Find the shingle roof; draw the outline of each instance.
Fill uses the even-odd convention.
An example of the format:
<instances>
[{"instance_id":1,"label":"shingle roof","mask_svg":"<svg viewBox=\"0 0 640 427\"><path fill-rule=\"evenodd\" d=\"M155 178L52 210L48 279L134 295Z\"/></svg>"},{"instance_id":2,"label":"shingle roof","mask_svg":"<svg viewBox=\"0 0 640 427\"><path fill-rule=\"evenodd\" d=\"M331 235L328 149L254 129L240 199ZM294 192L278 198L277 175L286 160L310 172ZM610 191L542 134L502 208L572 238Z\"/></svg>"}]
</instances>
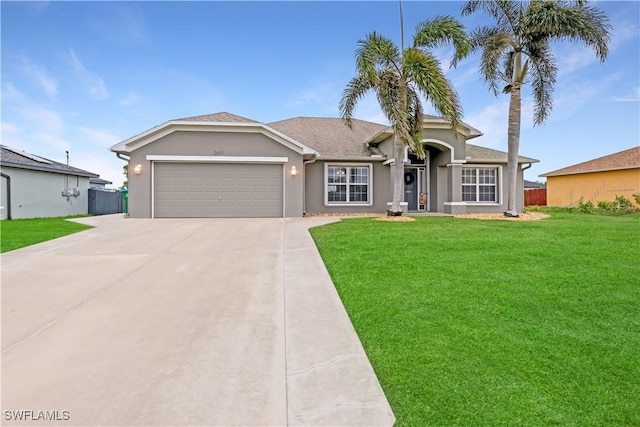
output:
<instances>
[{"instance_id":1,"label":"shingle roof","mask_svg":"<svg viewBox=\"0 0 640 427\"><path fill-rule=\"evenodd\" d=\"M90 184L105 185L113 184L111 183L113 182L97 177L99 178L90 178Z\"/></svg>"},{"instance_id":2,"label":"shingle roof","mask_svg":"<svg viewBox=\"0 0 640 427\"><path fill-rule=\"evenodd\" d=\"M216 113L197 116L175 119L175 121L192 121L215 122L233 122L256 123L260 123L254 120L240 116L226 112L220 112Z\"/></svg>"},{"instance_id":3,"label":"shingle roof","mask_svg":"<svg viewBox=\"0 0 640 427\"><path fill-rule=\"evenodd\" d=\"M539 189L546 188L546 184L532 181L526 180L524 180L524 188L527 189Z\"/></svg>"},{"instance_id":4,"label":"shingle roof","mask_svg":"<svg viewBox=\"0 0 640 427\"><path fill-rule=\"evenodd\" d=\"M591 160L560 169L545 174L539 175L542 177L568 175L593 172L636 168L640 168L640 146Z\"/></svg>"},{"instance_id":5,"label":"shingle roof","mask_svg":"<svg viewBox=\"0 0 640 427\"><path fill-rule=\"evenodd\" d=\"M352 130L348 128L340 118L302 117L297 117L276 122L268 123L268 126L316 150L321 158L352 157L370 156L374 154L379 154L368 149L365 144L369 139L388 126L353 118Z\"/></svg>"},{"instance_id":6,"label":"shingle roof","mask_svg":"<svg viewBox=\"0 0 640 427\"><path fill-rule=\"evenodd\" d=\"M479 146L471 144L467 144L466 154L468 162L484 162L491 161L505 163L508 161L508 153L501 151ZM519 156L518 163L537 163L539 160L523 156Z\"/></svg>"},{"instance_id":7,"label":"shingle roof","mask_svg":"<svg viewBox=\"0 0 640 427\"><path fill-rule=\"evenodd\" d=\"M2 145L0 148L0 165L7 167L11 167L57 173L71 175L91 177L97 178L99 175L91 172L70 166L48 159Z\"/></svg>"}]
</instances>

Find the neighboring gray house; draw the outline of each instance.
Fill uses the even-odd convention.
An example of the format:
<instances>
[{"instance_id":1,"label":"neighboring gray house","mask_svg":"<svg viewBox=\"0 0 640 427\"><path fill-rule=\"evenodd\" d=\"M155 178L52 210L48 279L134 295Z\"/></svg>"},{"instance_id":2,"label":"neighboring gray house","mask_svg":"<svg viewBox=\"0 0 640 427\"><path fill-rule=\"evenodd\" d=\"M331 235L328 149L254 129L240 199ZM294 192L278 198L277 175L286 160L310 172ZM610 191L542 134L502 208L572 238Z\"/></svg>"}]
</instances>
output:
<instances>
[{"instance_id":1,"label":"neighboring gray house","mask_svg":"<svg viewBox=\"0 0 640 427\"><path fill-rule=\"evenodd\" d=\"M106 185L111 185L112 183L113 182L98 177L96 178L90 178L90 188L94 189L103 190L106 188Z\"/></svg>"},{"instance_id":2,"label":"neighboring gray house","mask_svg":"<svg viewBox=\"0 0 640 427\"><path fill-rule=\"evenodd\" d=\"M97 174L73 167L2 145L0 156L1 183L0 190L1 196L0 207L2 219L12 219L77 215L88 213L88 192L91 178L99 178Z\"/></svg>"},{"instance_id":3,"label":"neighboring gray house","mask_svg":"<svg viewBox=\"0 0 640 427\"><path fill-rule=\"evenodd\" d=\"M266 124L228 113L221 113L171 120L113 146L110 150L129 162L129 212L132 217L292 217L315 213L384 213L392 200L392 180L391 175L393 132L389 126L355 119L351 130L338 118L299 117ZM440 212L445 213L502 212L506 210L506 175L507 153L469 144L467 140L481 136L480 131L464 123L454 133L449 122L434 116L425 116L423 140L427 157L422 161L409 151L402 160L405 165L404 183L406 207L409 212ZM520 157L518 179L518 210L523 208L523 170L538 160Z\"/></svg>"}]
</instances>

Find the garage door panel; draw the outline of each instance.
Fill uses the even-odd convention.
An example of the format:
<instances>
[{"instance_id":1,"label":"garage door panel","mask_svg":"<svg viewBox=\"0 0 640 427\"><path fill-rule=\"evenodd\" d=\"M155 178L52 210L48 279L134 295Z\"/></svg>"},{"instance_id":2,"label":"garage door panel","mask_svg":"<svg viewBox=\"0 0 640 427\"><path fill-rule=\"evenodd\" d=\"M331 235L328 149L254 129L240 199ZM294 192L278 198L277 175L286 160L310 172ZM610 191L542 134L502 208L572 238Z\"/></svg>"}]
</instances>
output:
<instances>
[{"instance_id":1,"label":"garage door panel","mask_svg":"<svg viewBox=\"0 0 640 427\"><path fill-rule=\"evenodd\" d=\"M155 206L154 213L156 217L282 217L283 195L282 165L276 164L200 164L178 163L155 163L154 168L154 202Z\"/></svg>"}]
</instances>

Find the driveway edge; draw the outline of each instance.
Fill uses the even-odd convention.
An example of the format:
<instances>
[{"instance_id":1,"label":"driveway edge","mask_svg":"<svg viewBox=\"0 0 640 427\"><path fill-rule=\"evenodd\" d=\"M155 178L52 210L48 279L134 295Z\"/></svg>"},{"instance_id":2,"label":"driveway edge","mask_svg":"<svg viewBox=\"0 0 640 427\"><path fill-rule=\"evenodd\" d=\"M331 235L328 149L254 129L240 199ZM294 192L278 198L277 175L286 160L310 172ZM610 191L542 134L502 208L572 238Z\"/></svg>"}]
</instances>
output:
<instances>
[{"instance_id":1,"label":"driveway edge","mask_svg":"<svg viewBox=\"0 0 640 427\"><path fill-rule=\"evenodd\" d=\"M353 426L393 426L395 417L327 271L308 229L312 227L338 221L336 218L285 219L285 322L287 370L288 426L323 426L330 425Z\"/></svg>"}]
</instances>

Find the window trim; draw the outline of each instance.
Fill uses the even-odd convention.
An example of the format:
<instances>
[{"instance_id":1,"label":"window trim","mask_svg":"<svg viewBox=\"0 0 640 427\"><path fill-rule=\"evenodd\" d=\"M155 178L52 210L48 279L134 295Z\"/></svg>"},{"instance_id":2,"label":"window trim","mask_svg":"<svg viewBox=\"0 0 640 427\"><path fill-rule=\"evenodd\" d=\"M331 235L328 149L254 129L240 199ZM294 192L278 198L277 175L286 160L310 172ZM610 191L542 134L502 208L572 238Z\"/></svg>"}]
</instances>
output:
<instances>
[{"instance_id":1,"label":"window trim","mask_svg":"<svg viewBox=\"0 0 640 427\"><path fill-rule=\"evenodd\" d=\"M462 183L462 174L464 169L474 169L489 168L497 170L496 183L496 201L463 201L463 203L469 204L475 206L498 206L503 204L503 196L502 192L503 186L503 165L497 164L463 164L461 171L461 185L460 189L462 198L463 186L466 185L472 185ZM479 194L476 191L476 200ZM476 183L476 189L480 184Z\"/></svg>"},{"instance_id":2,"label":"window trim","mask_svg":"<svg viewBox=\"0 0 640 427\"><path fill-rule=\"evenodd\" d=\"M333 162L325 162L324 165L324 207L369 206L373 206L373 163L355 163ZM367 167L369 170L368 174L367 193L368 202L330 202L328 199L328 167ZM349 171L346 176L350 176ZM347 187L350 185L347 181Z\"/></svg>"}]
</instances>

